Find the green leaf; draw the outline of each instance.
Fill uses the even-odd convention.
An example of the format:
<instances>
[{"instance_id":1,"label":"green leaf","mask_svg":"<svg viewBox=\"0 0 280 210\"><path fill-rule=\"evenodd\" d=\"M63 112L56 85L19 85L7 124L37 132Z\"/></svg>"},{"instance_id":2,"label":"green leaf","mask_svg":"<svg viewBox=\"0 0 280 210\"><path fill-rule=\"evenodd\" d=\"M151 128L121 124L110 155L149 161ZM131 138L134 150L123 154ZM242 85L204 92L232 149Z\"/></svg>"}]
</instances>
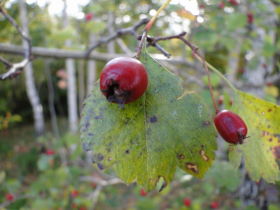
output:
<instances>
[{"instance_id":1,"label":"green leaf","mask_svg":"<svg viewBox=\"0 0 280 210\"><path fill-rule=\"evenodd\" d=\"M215 131L212 124L212 120L210 112L207 107L199 96L193 93L187 93L182 96L182 90L177 77L168 71L144 52L142 52L141 60L147 70L149 77L149 87L145 94L137 101L126 105L123 109L118 105L109 103L101 93L97 83L93 92L86 100L81 123L81 136L84 148L93 152L93 161L100 169L104 169L113 166L118 176L127 183L137 182L148 190L154 189L161 176L167 185L172 180L177 166L187 172L197 177L202 177L211 165L214 158L214 151L216 147Z\"/></svg>"},{"instance_id":2,"label":"green leaf","mask_svg":"<svg viewBox=\"0 0 280 210\"><path fill-rule=\"evenodd\" d=\"M237 91L233 110L241 116L245 121L248 127L248 138L246 139L244 144L231 148L230 152L231 160L242 159L237 156L243 155L245 161L245 165L252 179L257 181L262 178L269 182L273 183L279 179L280 175L278 166L275 160L280 158L280 107L272 103L260 99L240 91Z\"/></svg>"},{"instance_id":3,"label":"green leaf","mask_svg":"<svg viewBox=\"0 0 280 210\"><path fill-rule=\"evenodd\" d=\"M215 161L214 165L213 166L208 172L206 175L205 180L206 182L209 181L213 184L212 185L216 186L220 188L223 188L229 191L235 191L240 184L241 176L239 171L234 168L231 164L225 161Z\"/></svg>"},{"instance_id":4,"label":"green leaf","mask_svg":"<svg viewBox=\"0 0 280 210\"><path fill-rule=\"evenodd\" d=\"M247 22L246 15L241 13L233 13L229 15L228 15L226 19L226 25L228 30L230 31L234 31L241 28L245 27Z\"/></svg>"}]
</instances>

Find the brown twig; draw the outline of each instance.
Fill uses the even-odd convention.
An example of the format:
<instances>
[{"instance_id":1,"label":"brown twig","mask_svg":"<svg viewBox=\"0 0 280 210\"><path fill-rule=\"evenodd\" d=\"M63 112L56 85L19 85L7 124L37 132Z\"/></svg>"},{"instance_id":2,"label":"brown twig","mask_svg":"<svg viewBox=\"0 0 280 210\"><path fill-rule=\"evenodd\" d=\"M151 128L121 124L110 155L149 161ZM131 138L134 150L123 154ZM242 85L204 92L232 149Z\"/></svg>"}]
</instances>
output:
<instances>
[{"instance_id":1,"label":"brown twig","mask_svg":"<svg viewBox=\"0 0 280 210\"><path fill-rule=\"evenodd\" d=\"M102 39L101 39L88 48L85 54L86 59L88 56L89 58L90 53L96 48L103 44L107 43L123 35L129 34L135 36L136 36L136 33L137 29L143 25L147 24L150 21L147 19L142 19L134 25L130 27L120 29L116 30L116 32L109 36Z\"/></svg>"},{"instance_id":2,"label":"brown twig","mask_svg":"<svg viewBox=\"0 0 280 210\"><path fill-rule=\"evenodd\" d=\"M5 64L8 69L9 67L9 70L5 73L0 75L0 79L3 80L7 79L8 78L12 78L16 76L20 73L21 73L24 67L30 62L32 53L31 41L29 37L27 35L16 22L4 9L5 8L0 7L0 13L10 22L20 35L25 42L27 43L27 48L24 52L24 60L23 60L20 62L12 64L5 59L1 57L0 56L0 61Z\"/></svg>"}]
</instances>

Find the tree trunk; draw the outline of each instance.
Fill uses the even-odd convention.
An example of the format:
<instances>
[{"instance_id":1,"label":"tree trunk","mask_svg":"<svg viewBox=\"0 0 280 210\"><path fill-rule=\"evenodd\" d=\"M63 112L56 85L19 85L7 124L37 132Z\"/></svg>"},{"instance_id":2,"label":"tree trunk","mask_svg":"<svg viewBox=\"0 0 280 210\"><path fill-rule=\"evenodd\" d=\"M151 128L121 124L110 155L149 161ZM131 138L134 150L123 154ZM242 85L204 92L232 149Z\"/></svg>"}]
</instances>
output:
<instances>
[{"instance_id":1,"label":"tree trunk","mask_svg":"<svg viewBox=\"0 0 280 210\"><path fill-rule=\"evenodd\" d=\"M45 74L47 78L48 92L48 100L49 108L51 119L51 124L52 130L54 134L58 139L60 135L60 134L57 121L57 117L55 107L54 96L55 98L55 93L53 84L50 71L50 61L48 58L45 62Z\"/></svg>"},{"instance_id":2,"label":"tree trunk","mask_svg":"<svg viewBox=\"0 0 280 210\"><path fill-rule=\"evenodd\" d=\"M108 15L107 27L109 34L113 34L115 32L114 28L115 16L113 12L111 10L110 12L109 10ZM115 53L115 43L116 42L112 41L107 44L107 48L109 53Z\"/></svg>"},{"instance_id":3,"label":"tree trunk","mask_svg":"<svg viewBox=\"0 0 280 210\"><path fill-rule=\"evenodd\" d=\"M27 94L32 107L34 120L35 127L35 131L37 135L42 135L44 132L45 127L44 123L43 108L41 104L40 100L35 84L33 73L33 69L31 64L28 64L25 68L25 79ZM25 32L27 36L29 35L28 24L26 7L25 2L24 0L20 0L19 2L20 10L20 18L22 26L23 31ZM23 47L26 49L28 47L28 43L24 40L23 43Z\"/></svg>"},{"instance_id":4,"label":"tree trunk","mask_svg":"<svg viewBox=\"0 0 280 210\"><path fill-rule=\"evenodd\" d=\"M70 132L75 133L78 131L78 123L77 104L77 92L76 81L76 77L75 73L76 73L75 67L75 63L73 59L66 59L66 63L67 79L67 92L68 110L69 124ZM66 10L67 6L67 4L66 0L64 2L63 19L64 21L62 26L67 27L68 23L68 19ZM69 47L70 45L71 47L71 41L67 40L65 44Z\"/></svg>"},{"instance_id":5,"label":"tree trunk","mask_svg":"<svg viewBox=\"0 0 280 210\"><path fill-rule=\"evenodd\" d=\"M87 64L87 76L88 74L87 81L87 95L89 95L93 88L94 84L96 80L96 62L93 60L89 60ZM94 34L91 34L90 37L90 44L94 43L96 38Z\"/></svg>"}]
</instances>

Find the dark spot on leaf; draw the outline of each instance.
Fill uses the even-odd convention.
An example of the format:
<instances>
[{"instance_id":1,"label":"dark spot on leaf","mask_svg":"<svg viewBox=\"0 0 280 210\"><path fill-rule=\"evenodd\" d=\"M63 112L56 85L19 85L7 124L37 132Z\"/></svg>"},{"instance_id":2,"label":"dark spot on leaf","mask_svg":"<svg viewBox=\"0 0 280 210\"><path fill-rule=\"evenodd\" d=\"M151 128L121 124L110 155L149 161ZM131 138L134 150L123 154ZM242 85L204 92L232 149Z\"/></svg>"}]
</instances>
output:
<instances>
[{"instance_id":1,"label":"dark spot on leaf","mask_svg":"<svg viewBox=\"0 0 280 210\"><path fill-rule=\"evenodd\" d=\"M161 187L160 186L159 192L160 192L167 186L167 182L164 180Z\"/></svg>"},{"instance_id":2,"label":"dark spot on leaf","mask_svg":"<svg viewBox=\"0 0 280 210\"><path fill-rule=\"evenodd\" d=\"M102 154L98 153L97 155L97 159L98 161L102 161L104 158L104 156Z\"/></svg>"},{"instance_id":3,"label":"dark spot on leaf","mask_svg":"<svg viewBox=\"0 0 280 210\"><path fill-rule=\"evenodd\" d=\"M151 116L149 120L152 124L153 123L157 122L157 117L155 116L152 116L152 118Z\"/></svg>"},{"instance_id":4,"label":"dark spot on leaf","mask_svg":"<svg viewBox=\"0 0 280 210\"><path fill-rule=\"evenodd\" d=\"M199 152L200 154L203 159L203 160L208 161L209 159L209 158L206 154L205 150L201 149Z\"/></svg>"},{"instance_id":5,"label":"dark spot on leaf","mask_svg":"<svg viewBox=\"0 0 280 210\"><path fill-rule=\"evenodd\" d=\"M273 110L270 108L269 107L268 112L271 112Z\"/></svg>"},{"instance_id":6,"label":"dark spot on leaf","mask_svg":"<svg viewBox=\"0 0 280 210\"><path fill-rule=\"evenodd\" d=\"M185 155L183 154L177 154L177 158L180 160L185 159Z\"/></svg>"},{"instance_id":7,"label":"dark spot on leaf","mask_svg":"<svg viewBox=\"0 0 280 210\"><path fill-rule=\"evenodd\" d=\"M125 152L127 154L131 153L130 152L128 148Z\"/></svg>"},{"instance_id":8,"label":"dark spot on leaf","mask_svg":"<svg viewBox=\"0 0 280 210\"><path fill-rule=\"evenodd\" d=\"M97 163L97 167L101 170L105 169L104 168L104 167L101 163Z\"/></svg>"},{"instance_id":9,"label":"dark spot on leaf","mask_svg":"<svg viewBox=\"0 0 280 210\"><path fill-rule=\"evenodd\" d=\"M186 164L185 162L185 167L195 173L198 173L199 172L198 169L197 165L193 163L187 162Z\"/></svg>"},{"instance_id":10,"label":"dark spot on leaf","mask_svg":"<svg viewBox=\"0 0 280 210\"><path fill-rule=\"evenodd\" d=\"M88 137L89 136L91 137L95 135L92 133L88 133Z\"/></svg>"},{"instance_id":11,"label":"dark spot on leaf","mask_svg":"<svg viewBox=\"0 0 280 210\"><path fill-rule=\"evenodd\" d=\"M85 152L90 151L91 151L91 148L92 144L87 142L83 142L82 147L83 145L83 149Z\"/></svg>"},{"instance_id":12,"label":"dark spot on leaf","mask_svg":"<svg viewBox=\"0 0 280 210\"><path fill-rule=\"evenodd\" d=\"M280 146L276 146L275 148L274 146L274 154L277 159L280 159Z\"/></svg>"},{"instance_id":13,"label":"dark spot on leaf","mask_svg":"<svg viewBox=\"0 0 280 210\"><path fill-rule=\"evenodd\" d=\"M209 121L203 121L202 126L206 126L205 127L210 125L212 123Z\"/></svg>"},{"instance_id":14,"label":"dark spot on leaf","mask_svg":"<svg viewBox=\"0 0 280 210\"><path fill-rule=\"evenodd\" d=\"M273 139L271 138L269 138L269 140L271 143Z\"/></svg>"},{"instance_id":15,"label":"dark spot on leaf","mask_svg":"<svg viewBox=\"0 0 280 210\"><path fill-rule=\"evenodd\" d=\"M95 116L94 119L102 119L104 117L101 115L97 115L99 116Z\"/></svg>"}]
</instances>

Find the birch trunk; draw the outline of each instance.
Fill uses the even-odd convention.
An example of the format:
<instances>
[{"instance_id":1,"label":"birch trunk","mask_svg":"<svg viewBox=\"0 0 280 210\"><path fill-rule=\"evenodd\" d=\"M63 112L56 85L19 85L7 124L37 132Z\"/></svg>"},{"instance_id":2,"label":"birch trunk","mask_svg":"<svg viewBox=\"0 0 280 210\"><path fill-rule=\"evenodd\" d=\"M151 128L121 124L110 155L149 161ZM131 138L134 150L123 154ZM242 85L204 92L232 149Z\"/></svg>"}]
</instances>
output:
<instances>
[{"instance_id":1,"label":"birch trunk","mask_svg":"<svg viewBox=\"0 0 280 210\"><path fill-rule=\"evenodd\" d=\"M94 84L96 80L96 62L93 60L89 60L87 64L87 76L88 74L87 81L87 96L92 91ZM95 35L93 34L91 34L90 37L90 44L94 43L96 39Z\"/></svg>"},{"instance_id":2,"label":"birch trunk","mask_svg":"<svg viewBox=\"0 0 280 210\"><path fill-rule=\"evenodd\" d=\"M66 63L67 79L68 77L67 84L67 92L68 112L68 117L70 132L75 133L78 131L78 127L77 100L77 93L76 80L76 76L75 63L73 59L66 59ZM62 26L67 27L68 23L68 19L66 10L67 8L67 1L65 0L64 2L63 19L64 21ZM71 41L67 40L65 44L69 47L70 45L71 47Z\"/></svg>"},{"instance_id":3,"label":"birch trunk","mask_svg":"<svg viewBox=\"0 0 280 210\"><path fill-rule=\"evenodd\" d=\"M31 104L33 113L34 121L35 131L37 135L41 135L44 133L45 125L44 123L43 108L41 104L39 96L36 88L33 73L33 69L31 64L29 63L25 68L24 75L25 73L25 81L28 98ZM28 37L29 35L28 24L26 7L25 2L24 0L20 0L19 2L20 10L20 18L22 26L23 31L25 32ZM24 39L23 44L23 48L26 49L28 48L28 44Z\"/></svg>"}]
</instances>

